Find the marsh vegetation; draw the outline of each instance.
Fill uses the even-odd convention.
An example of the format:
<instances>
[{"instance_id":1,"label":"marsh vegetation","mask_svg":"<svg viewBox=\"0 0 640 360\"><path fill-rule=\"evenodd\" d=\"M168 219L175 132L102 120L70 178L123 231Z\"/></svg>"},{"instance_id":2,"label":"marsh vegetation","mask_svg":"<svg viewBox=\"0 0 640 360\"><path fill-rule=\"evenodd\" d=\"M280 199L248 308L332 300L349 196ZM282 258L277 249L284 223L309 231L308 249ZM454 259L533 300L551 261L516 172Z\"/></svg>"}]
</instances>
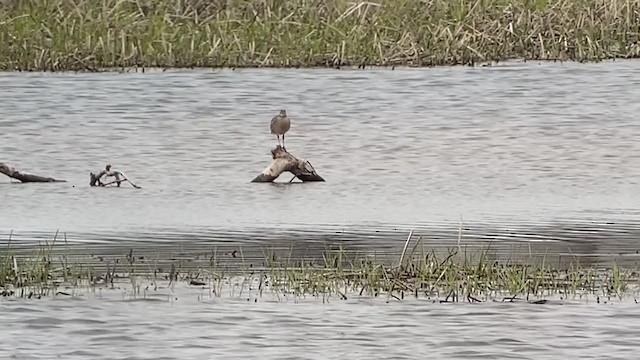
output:
<instances>
[{"instance_id":1,"label":"marsh vegetation","mask_svg":"<svg viewBox=\"0 0 640 360\"><path fill-rule=\"evenodd\" d=\"M595 61L614 58L634 58L640 54L638 26L639 22L640 0L518 0L514 1L498 0L425 1L413 0L386 1L310 0L280 0L206 1L128 0L82 1L76 0L26 1L4 0L0 4L0 70L94 70L102 68L135 67L276 67L398 65L422 66L471 64L516 58L558 60Z\"/></svg>"},{"instance_id":2,"label":"marsh vegetation","mask_svg":"<svg viewBox=\"0 0 640 360\"><path fill-rule=\"evenodd\" d=\"M387 300L401 300L408 297L447 302L522 301L543 302L549 299L563 299L594 300L635 298L639 278L636 269L618 267L614 261L610 267L583 267L578 257L568 262L554 264L545 257L515 253L512 259L497 259L490 247L471 249L459 246L444 251L429 250L421 240L409 244L401 254L360 254L337 247L329 247L320 258L292 258L293 248L287 253L266 248L260 264L246 262L241 247L229 254L224 254L213 248L191 256L200 260L197 265L185 266L185 255L165 263L158 262L158 256L138 256L131 250L126 254L109 258L89 256L93 261L70 261L63 251L52 252L56 239L50 243L43 244L29 255L16 256L8 243L0 253L0 294L5 296L38 297L53 295L70 295L85 289L121 289L127 287L135 296L143 296L162 287L171 288L178 284L202 287L212 297L241 297L257 301L264 296L283 298L345 299L353 297L383 298Z\"/></svg>"}]
</instances>

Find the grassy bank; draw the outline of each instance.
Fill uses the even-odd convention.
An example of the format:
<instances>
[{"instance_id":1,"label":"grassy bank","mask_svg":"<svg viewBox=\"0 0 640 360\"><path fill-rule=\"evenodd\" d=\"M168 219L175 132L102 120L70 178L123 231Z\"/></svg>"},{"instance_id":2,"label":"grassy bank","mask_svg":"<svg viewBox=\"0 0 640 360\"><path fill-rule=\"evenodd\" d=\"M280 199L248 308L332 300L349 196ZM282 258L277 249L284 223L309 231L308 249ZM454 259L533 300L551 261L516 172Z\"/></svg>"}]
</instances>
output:
<instances>
[{"instance_id":1,"label":"grassy bank","mask_svg":"<svg viewBox=\"0 0 640 360\"><path fill-rule=\"evenodd\" d=\"M361 255L339 248L327 249L326 253L314 259L293 259L290 252L265 250L259 264L245 262L242 248L233 251L232 255L221 253L214 248L189 255L170 256L171 261L162 263L153 255L142 256L132 251L106 260L99 256L101 263L82 260L71 260L65 255L52 255L52 243L43 245L28 256L16 256L10 246L0 248L0 296L36 297L61 295L68 296L82 291L109 290L127 291L135 296L146 296L155 292L170 289L172 294L175 286L201 289L205 297L239 297L257 301L265 297L273 299L345 299L362 296L390 300L401 300L408 297L450 302L523 301L544 302L548 299L608 301L615 299L636 299L639 279L636 269L620 268L613 261L610 267L583 267L577 258L563 265L550 263L545 255L540 257L518 255L512 260L497 260L489 247L470 251L462 247L455 247L444 253L428 249L422 241L407 244L402 254ZM198 265L183 266L195 259L200 259Z\"/></svg>"},{"instance_id":2,"label":"grassy bank","mask_svg":"<svg viewBox=\"0 0 640 360\"><path fill-rule=\"evenodd\" d=\"M345 65L408 65L421 66L467 64L516 58L589 61L623 57L639 57L640 0L406 0L361 2L346 0L94 0L1 0L0 6L0 70L76 70L135 66L168 67L334 66Z\"/></svg>"}]
</instances>

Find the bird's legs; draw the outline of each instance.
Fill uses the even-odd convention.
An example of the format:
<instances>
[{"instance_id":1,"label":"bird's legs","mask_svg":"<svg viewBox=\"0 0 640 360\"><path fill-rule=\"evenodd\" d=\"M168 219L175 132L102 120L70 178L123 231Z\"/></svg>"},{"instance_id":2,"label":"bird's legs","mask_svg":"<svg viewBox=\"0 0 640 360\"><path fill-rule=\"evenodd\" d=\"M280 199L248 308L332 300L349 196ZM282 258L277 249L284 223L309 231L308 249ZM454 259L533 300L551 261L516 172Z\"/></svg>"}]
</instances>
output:
<instances>
[{"instance_id":1,"label":"bird's legs","mask_svg":"<svg viewBox=\"0 0 640 360\"><path fill-rule=\"evenodd\" d=\"M278 146L280 146L280 135L279 134L275 134L277 135Z\"/></svg>"},{"instance_id":2,"label":"bird's legs","mask_svg":"<svg viewBox=\"0 0 640 360\"><path fill-rule=\"evenodd\" d=\"M282 137L282 144L283 150L285 150L286 152L285 141L285 134L283 134Z\"/></svg>"}]
</instances>

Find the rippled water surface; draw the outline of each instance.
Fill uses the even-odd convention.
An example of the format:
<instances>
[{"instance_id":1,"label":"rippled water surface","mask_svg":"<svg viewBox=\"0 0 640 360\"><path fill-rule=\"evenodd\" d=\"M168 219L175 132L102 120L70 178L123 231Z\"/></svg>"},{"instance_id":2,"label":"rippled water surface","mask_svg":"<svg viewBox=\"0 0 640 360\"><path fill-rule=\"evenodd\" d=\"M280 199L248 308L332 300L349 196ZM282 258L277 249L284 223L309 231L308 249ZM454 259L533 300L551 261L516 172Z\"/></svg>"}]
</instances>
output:
<instances>
[{"instance_id":1,"label":"rippled water surface","mask_svg":"<svg viewBox=\"0 0 640 360\"><path fill-rule=\"evenodd\" d=\"M225 254L242 244L244 261L257 263L263 259L262 246L294 246L293 257L320 256L327 242L366 251L400 251L411 228L429 246L482 243L524 246L526 252L609 261L613 256L634 265L638 256L640 148L640 62L627 61L597 64L563 64L511 63L492 67L376 70L235 70L88 74L0 73L0 160L24 171L67 179L67 183L21 185L0 176L0 247L4 247L11 233L12 246L30 246L60 230L59 243L66 237L64 252L69 255L122 256L130 249L179 253L166 256L162 265L181 263L187 252L197 257L221 245ZM409 299L387 303L381 299L281 302L218 299L205 290L186 289L143 299L101 291L71 299L64 296L35 300L0 299L0 358L26 359L316 358L498 358L543 359L572 358L629 359L637 355L637 303L574 303L536 305L519 303L445 304ZM326 183L286 184L291 177L283 176L278 184L249 183L269 162L276 139L268 130L269 119L284 107L293 119L286 141L289 152L311 161ZM99 171L107 162L122 170L144 189L89 188L87 173Z\"/></svg>"},{"instance_id":2,"label":"rippled water surface","mask_svg":"<svg viewBox=\"0 0 640 360\"><path fill-rule=\"evenodd\" d=\"M192 289L190 296L185 294L135 299L129 296L98 294L69 299L43 299L35 301L0 301L1 336L0 357L20 359L164 359L220 358L248 359L368 359L372 358L417 359L429 358L446 359L488 358L497 359L547 359L570 358L605 359L633 359L637 353L637 338L640 334L637 304L628 302L607 304L575 302L541 305L502 302L475 304L457 304L408 299L386 303L382 299L334 301L273 302L221 299L205 296L197 297Z\"/></svg>"},{"instance_id":3,"label":"rippled water surface","mask_svg":"<svg viewBox=\"0 0 640 360\"><path fill-rule=\"evenodd\" d=\"M456 242L460 220L470 241L540 241L591 244L591 252L635 251L639 210L640 139L640 62L628 61L596 64L511 63L492 67L376 70L206 70L100 74L0 73L0 160L21 170L69 180L62 184L11 184L7 177L0 178L0 229L5 240L12 229L14 243L33 243L34 239L51 239L57 229L67 234L68 241L89 244L119 244L137 242L181 245L212 242L263 243L286 237L297 240L366 239L379 243L402 242L411 228L436 242ZM249 182L270 162L270 152L277 140L269 131L269 119L284 107L293 121L285 142L289 152L310 160L327 183L299 184L255 184ZM123 171L144 189L98 189L88 187L88 172L98 172L107 162ZM278 181L286 183L291 177L284 175Z\"/></svg>"}]
</instances>

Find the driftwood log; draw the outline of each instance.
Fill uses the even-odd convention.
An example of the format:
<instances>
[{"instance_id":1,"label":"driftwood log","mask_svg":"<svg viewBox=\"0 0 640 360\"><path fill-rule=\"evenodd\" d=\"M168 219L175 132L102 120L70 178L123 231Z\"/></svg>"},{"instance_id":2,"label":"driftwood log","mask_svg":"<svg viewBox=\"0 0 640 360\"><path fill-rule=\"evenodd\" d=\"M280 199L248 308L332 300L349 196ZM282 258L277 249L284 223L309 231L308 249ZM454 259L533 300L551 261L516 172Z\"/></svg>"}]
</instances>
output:
<instances>
[{"instance_id":1,"label":"driftwood log","mask_svg":"<svg viewBox=\"0 0 640 360\"><path fill-rule=\"evenodd\" d=\"M273 160L269 166L264 169L262 173L252 180L252 182L272 182L281 174L288 171L303 182L321 182L325 181L322 177L318 175L312 165L307 161L300 160L285 150L282 146L279 145L271 151Z\"/></svg>"},{"instance_id":2,"label":"driftwood log","mask_svg":"<svg viewBox=\"0 0 640 360\"><path fill-rule=\"evenodd\" d=\"M0 162L0 173L1 173L11 178L18 180L23 183L36 182L40 183L47 182L66 182L66 180L55 179L55 178L36 175L21 172L8 165L4 163Z\"/></svg>"},{"instance_id":3,"label":"driftwood log","mask_svg":"<svg viewBox=\"0 0 640 360\"><path fill-rule=\"evenodd\" d=\"M141 189L141 187L135 184L127 178L125 174L121 172L118 172L118 177L112 181L103 183L100 178L106 174L106 170L103 170L97 174L90 172L90 186L93 187L97 186L102 187L109 186L116 183L119 188L122 182L127 182L137 189ZM121 178L119 176L123 176Z\"/></svg>"}]
</instances>

